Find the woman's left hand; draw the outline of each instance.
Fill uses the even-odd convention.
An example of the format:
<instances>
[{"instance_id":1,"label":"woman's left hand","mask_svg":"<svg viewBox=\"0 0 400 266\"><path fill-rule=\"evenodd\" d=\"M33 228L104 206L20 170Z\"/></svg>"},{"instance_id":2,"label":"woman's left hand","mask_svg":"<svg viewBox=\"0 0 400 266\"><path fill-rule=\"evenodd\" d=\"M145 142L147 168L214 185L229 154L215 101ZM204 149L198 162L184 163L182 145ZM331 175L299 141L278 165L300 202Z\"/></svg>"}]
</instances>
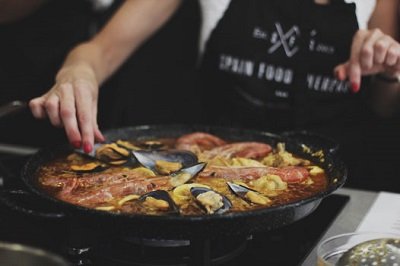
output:
<instances>
[{"instance_id":1,"label":"woman's left hand","mask_svg":"<svg viewBox=\"0 0 400 266\"><path fill-rule=\"evenodd\" d=\"M384 34L381 30L377 29L371 30L360 30L354 35L351 51L350 59L346 62L337 66L334 71L336 76L339 80L348 79L351 83L351 88L353 92L358 92L361 84L361 76L366 75L370 75L384 72L387 75L392 75L393 77L400 74L400 44L394 39L388 35Z\"/></svg>"}]
</instances>

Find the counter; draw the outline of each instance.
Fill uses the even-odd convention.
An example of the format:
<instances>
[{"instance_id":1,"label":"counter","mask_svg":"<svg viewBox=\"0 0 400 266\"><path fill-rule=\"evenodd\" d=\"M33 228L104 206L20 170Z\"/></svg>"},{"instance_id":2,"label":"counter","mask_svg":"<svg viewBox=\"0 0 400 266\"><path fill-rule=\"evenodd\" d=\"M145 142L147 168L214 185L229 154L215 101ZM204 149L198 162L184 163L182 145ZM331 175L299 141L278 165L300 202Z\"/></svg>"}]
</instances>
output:
<instances>
[{"instance_id":1,"label":"counter","mask_svg":"<svg viewBox=\"0 0 400 266\"><path fill-rule=\"evenodd\" d=\"M337 190L334 194L348 195L351 198L341 212L333 222L328 230L321 239L321 241L332 236L345 233L354 232L357 228L373 203L378 195L378 192L352 189L346 188L342 188ZM301 265L304 266L312 266L316 265L317 261L317 244L305 260Z\"/></svg>"}]
</instances>

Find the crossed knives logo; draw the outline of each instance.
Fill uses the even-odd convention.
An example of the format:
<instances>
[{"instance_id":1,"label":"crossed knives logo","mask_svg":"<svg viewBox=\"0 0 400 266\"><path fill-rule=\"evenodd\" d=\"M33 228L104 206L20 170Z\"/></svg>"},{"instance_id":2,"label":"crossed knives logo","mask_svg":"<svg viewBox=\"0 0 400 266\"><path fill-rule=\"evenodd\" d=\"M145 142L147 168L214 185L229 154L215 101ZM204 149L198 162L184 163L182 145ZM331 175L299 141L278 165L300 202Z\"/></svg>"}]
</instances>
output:
<instances>
[{"instance_id":1,"label":"crossed knives logo","mask_svg":"<svg viewBox=\"0 0 400 266\"><path fill-rule=\"evenodd\" d=\"M275 23L276 31L272 33L271 37L271 41L272 45L268 50L268 53L271 54L275 52L280 48L282 47L284 50L285 54L289 57L291 57L296 54L300 47L296 45L296 41L298 36L300 36L300 31L299 27L295 25L291 27L288 31L284 32L282 25L277 22Z\"/></svg>"}]
</instances>

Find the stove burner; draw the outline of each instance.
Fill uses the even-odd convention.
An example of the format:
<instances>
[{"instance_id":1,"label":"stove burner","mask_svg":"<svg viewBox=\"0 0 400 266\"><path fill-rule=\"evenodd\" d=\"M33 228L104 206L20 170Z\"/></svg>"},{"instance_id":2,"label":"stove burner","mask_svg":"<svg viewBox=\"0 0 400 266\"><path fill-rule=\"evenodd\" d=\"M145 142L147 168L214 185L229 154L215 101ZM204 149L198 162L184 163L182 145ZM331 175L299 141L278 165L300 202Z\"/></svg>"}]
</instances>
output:
<instances>
[{"instance_id":1,"label":"stove burner","mask_svg":"<svg viewBox=\"0 0 400 266\"><path fill-rule=\"evenodd\" d=\"M107 242L101 245L95 246L92 251L94 265L110 265L123 266L127 265L140 266L165 266L220 265L231 261L242 253L247 248L247 241L252 237L233 237L226 239L212 239L176 240L142 239L129 239L129 242L125 239L111 239Z\"/></svg>"},{"instance_id":2,"label":"stove burner","mask_svg":"<svg viewBox=\"0 0 400 266\"><path fill-rule=\"evenodd\" d=\"M122 237L120 238L128 243L131 243L135 245L138 245L146 247L182 247L189 246L190 244L190 240L179 240L159 239L154 239L140 238L126 237Z\"/></svg>"}]
</instances>

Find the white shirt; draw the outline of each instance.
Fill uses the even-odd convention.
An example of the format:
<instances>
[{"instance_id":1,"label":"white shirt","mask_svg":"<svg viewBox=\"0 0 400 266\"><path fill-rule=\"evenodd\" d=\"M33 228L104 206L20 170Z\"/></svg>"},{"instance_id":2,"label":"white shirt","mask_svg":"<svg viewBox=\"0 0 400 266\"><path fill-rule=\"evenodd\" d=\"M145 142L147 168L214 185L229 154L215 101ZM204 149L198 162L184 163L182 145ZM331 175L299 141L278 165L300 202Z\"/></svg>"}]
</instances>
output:
<instances>
[{"instance_id":1,"label":"white shirt","mask_svg":"<svg viewBox=\"0 0 400 266\"><path fill-rule=\"evenodd\" d=\"M200 4L202 13L202 25L200 35L200 42L199 46L201 55L204 51L205 45L210 36L213 29L214 29L228 7L231 1L232 0L200 0ZM377 0L344 0L348 3L352 3L352 2L356 4L356 14L360 30L361 29L366 29L368 22L373 11ZM246 0L240 0L243 1L248 1Z\"/></svg>"}]
</instances>

